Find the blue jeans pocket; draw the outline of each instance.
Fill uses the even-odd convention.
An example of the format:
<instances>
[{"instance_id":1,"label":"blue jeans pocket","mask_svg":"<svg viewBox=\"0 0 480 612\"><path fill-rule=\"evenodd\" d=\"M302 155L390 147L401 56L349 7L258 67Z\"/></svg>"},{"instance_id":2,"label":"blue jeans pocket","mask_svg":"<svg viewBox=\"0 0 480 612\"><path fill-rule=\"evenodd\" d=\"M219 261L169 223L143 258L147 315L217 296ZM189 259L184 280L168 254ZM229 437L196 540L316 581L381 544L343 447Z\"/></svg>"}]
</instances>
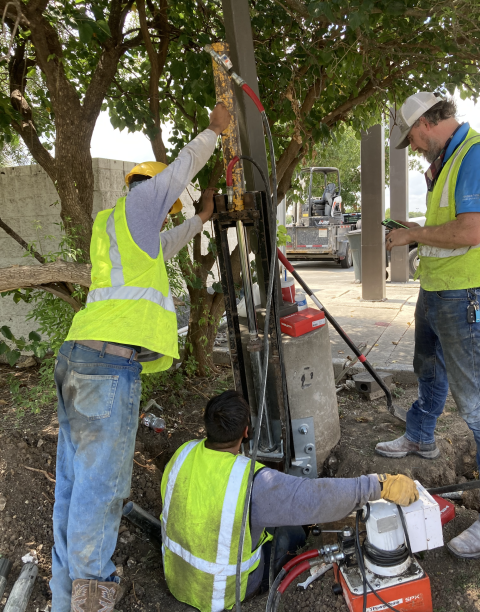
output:
<instances>
[{"instance_id":1,"label":"blue jeans pocket","mask_svg":"<svg viewBox=\"0 0 480 612\"><path fill-rule=\"evenodd\" d=\"M462 290L451 290L437 291L436 293L439 298L446 301L457 301L461 300L468 301L468 291L464 289Z\"/></svg>"},{"instance_id":2,"label":"blue jeans pocket","mask_svg":"<svg viewBox=\"0 0 480 612\"><path fill-rule=\"evenodd\" d=\"M73 404L76 412L90 420L104 419L110 417L115 397L119 376L117 375L101 375L81 374L72 370L72 380L74 392L74 397Z\"/></svg>"}]
</instances>

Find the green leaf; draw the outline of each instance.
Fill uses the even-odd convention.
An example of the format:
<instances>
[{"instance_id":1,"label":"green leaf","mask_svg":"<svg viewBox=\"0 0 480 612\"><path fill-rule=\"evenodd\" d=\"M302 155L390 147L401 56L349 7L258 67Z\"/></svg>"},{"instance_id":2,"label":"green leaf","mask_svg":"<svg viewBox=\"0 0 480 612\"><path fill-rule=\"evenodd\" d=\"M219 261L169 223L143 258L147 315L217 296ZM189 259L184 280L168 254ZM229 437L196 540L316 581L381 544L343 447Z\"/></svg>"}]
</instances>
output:
<instances>
[{"instance_id":1,"label":"green leaf","mask_svg":"<svg viewBox=\"0 0 480 612\"><path fill-rule=\"evenodd\" d=\"M5 342L2 341L0 344L0 355L4 354L5 353L10 350L8 346Z\"/></svg>"},{"instance_id":2,"label":"green leaf","mask_svg":"<svg viewBox=\"0 0 480 612\"><path fill-rule=\"evenodd\" d=\"M15 350L11 350L6 353L6 358L10 366L13 367L21 356L20 352Z\"/></svg>"},{"instance_id":3,"label":"green leaf","mask_svg":"<svg viewBox=\"0 0 480 612\"><path fill-rule=\"evenodd\" d=\"M111 37L111 32L108 24L104 19L96 20L96 24L100 29L103 33L110 37Z\"/></svg>"},{"instance_id":4,"label":"green leaf","mask_svg":"<svg viewBox=\"0 0 480 612\"><path fill-rule=\"evenodd\" d=\"M29 340L37 342L39 342L41 341L41 337L37 332L33 331L32 330L29 334Z\"/></svg>"},{"instance_id":5,"label":"green leaf","mask_svg":"<svg viewBox=\"0 0 480 612\"><path fill-rule=\"evenodd\" d=\"M216 282L212 284L212 288L214 289L216 293L223 294L223 288L221 282Z\"/></svg>"},{"instance_id":6,"label":"green leaf","mask_svg":"<svg viewBox=\"0 0 480 612\"><path fill-rule=\"evenodd\" d=\"M0 329L0 331L4 337L8 339L9 340L13 340L14 338L14 337L9 327L7 326L2 326Z\"/></svg>"},{"instance_id":7,"label":"green leaf","mask_svg":"<svg viewBox=\"0 0 480 612\"><path fill-rule=\"evenodd\" d=\"M46 352L46 350L44 346L42 345L36 345L33 347L33 351L34 355L40 359L41 359L45 356Z\"/></svg>"},{"instance_id":8,"label":"green leaf","mask_svg":"<svg viewBox=\"0 0 480 612\"><path fill-rule=\"evenodd\" d=\"M90 42L93 35L93 30L91 26L87 23L79 23L78 26L79 36L80 40L83 44L87 44Z\"/></svg>"}]
</instances>

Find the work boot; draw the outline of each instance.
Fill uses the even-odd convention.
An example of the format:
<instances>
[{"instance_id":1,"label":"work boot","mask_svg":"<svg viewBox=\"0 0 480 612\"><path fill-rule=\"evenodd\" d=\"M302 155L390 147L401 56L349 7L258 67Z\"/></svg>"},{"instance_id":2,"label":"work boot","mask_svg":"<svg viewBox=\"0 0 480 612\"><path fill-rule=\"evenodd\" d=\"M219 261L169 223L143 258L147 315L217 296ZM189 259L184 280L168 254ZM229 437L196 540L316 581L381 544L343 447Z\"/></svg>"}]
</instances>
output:
<instances>
[{"instance_id":1,"label":"work boot","mask_svg":"<svg viewBox=\"0 0 480 612\"><path fill-rule=\"evenodd\" d=\"M434 459L439 456L440 452L435 442L428 444L411 442L404 436L392 441L380 443L376 445L375 450L376 453L382 456L392 458L402 458L408 455L415 454L423 458L430 459Z\"/></svg>"},{"instance_id":2,"label":"work boot","mask_svg":"<svg viewBox=\"0 0 480 612\"><path fill-rule=\"evenodd\" d=\"M119 585L115 582L99 582L95 580L79 579L73 581L72 588L71 612L113 612Z\"/></svg>"},{"instance_id":3,"label":"work boot","mask_svg":"<svg viewBox=\"0 0 480 612\"><path fill-rule=\"evenodd\" d=\"M480 517L472 526L464 531L459 535L451 540L447 545L447 547L454 556L464 559L480 559Z\"/></svg>"}]
</instances>

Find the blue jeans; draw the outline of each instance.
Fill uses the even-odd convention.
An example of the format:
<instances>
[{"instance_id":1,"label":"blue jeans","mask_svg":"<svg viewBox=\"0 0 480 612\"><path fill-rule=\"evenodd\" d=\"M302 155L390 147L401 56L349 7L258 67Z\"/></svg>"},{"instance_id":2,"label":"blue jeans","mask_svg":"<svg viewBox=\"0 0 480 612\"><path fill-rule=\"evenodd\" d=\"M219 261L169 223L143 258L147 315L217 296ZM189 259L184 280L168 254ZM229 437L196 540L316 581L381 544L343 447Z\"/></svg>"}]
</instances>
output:
<instances>
[{"instance_id":1,"label":"blue jeans","mask_svg":"<svg viewBox=\"0 0 480 612\"><path fill-rule=\"evenodd\" d=\"M434 291L420 290L415 313L415 340L414 369L418 379L418 397L407 414L406 436L410 441L420 443L433 443L437 418L442 414L449 386L459 412L473 433L477 447L477 462L480 468L480 323L467 323L467 308L470 302L480 299L480 288L466 290Z\"/></svg>"},{"instance_id":2,"label":"blue jeans","mask_svg":"<svg viewBox=\"0 0 480 612\"><path fill-rule=\"evenodd\" d=\"M57 389L59 430L54 511L53 515L54 545L52 552L52 612L70 612L72 581L76 579L92 579L100 581L119 580L111 575L116 570L111 558L116 545L124 498L129 496L131 481L135 440L138 423L141 383L140 379L141 365L134 360L104 353L70 341L64 343L59 352L55 369L55 381Z\"/></svg>"}]
</instances>

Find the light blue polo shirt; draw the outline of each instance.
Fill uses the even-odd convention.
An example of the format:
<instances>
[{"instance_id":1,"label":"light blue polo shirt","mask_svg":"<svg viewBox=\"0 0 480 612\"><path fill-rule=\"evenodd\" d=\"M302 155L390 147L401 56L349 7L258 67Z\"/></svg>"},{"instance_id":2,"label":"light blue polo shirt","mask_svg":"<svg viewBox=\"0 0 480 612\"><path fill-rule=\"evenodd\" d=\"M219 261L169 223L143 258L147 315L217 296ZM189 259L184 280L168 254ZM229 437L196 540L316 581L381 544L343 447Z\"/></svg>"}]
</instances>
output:
<instances>
[{"instance_id":1,"label":"light blue polo shirt","mask_svg":"<svg viewBox=\"0 0 480 612\"><path fill-rule=\"evenodd\" d=\"M456 214L471 212L480 212L480 144L475 144L467 153L460 167L457 180L455 191ZM468 123L463 123L454 136L447 149L443 164L444 165L452 155L458 147L465 139L470 127Z\"/></svg>"}]
</instances>

